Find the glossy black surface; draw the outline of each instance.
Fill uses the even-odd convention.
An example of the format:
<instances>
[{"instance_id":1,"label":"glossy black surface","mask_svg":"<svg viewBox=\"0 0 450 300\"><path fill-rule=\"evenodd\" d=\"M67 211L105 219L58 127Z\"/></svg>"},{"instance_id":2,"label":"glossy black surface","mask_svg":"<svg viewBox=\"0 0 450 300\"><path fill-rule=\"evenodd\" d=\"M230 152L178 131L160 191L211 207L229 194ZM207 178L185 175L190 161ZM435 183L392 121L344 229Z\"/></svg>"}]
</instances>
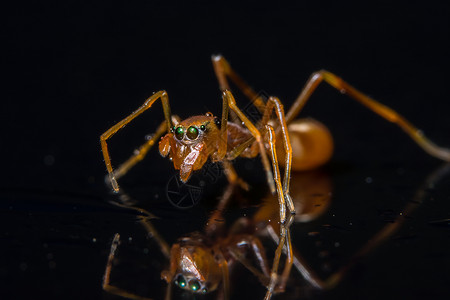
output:
<instances>
[{"instance_id":1,"label":"glossy black surface","mask_svg":"<svg viewBox=\"0 0 450 300\"><path fill-rule=\"evenodd\" d=\"M152 92L167 89L173 112L183 118L210 111L217 115L221 112L221 99L210 61L210 54L222 53L239 73L258 91L278 96L288 108L311 73L322 68L330 70L381 102L400 112L439 145L450 147L449 98L450 9L444 4L381 3L352 5L311 1L294 7L284 6L213 4L176 6L157 2L145 5L108 3L82 4L77 2L60 4L22 3L8 9L2 68L8 78L3 89L1 138L2 168L0 199L0 288L0 299L114 299L100 288L113 234L120 233L124 240L119 251L120 261L114 280L131 291L157 299L162 299L166 285L159 277L166 264L154 242L137 222L137 212L109 204L117 198L104 183L105 170L99 144L100 134L138 107ZM322 293L310 288L295 269L287 292L273 299L441 299L449 294L449 258L450 174L442 175L433 187L422 187L430 175L443 164L424 153L400 130L324 84L314 95L302 115L316 118L328 126L335 137L336 151L331 163L324 168L333 184L332 201L327 211L313 222L293 224L292 234L294 246L323 279L348 263L359 249L422 192L422 201L388 240L357 262L335 289ZM168 185L176 174L170 161L161 157L156 150L119 183L136 202L160 218L152 223L170 244L183 234L202 229L226 184L219 170L197 174L205 183L199 204L187 210L174 208L167 199ZM113 137L110 144L114 166L126 159L163 118L160 104ZM238 160L235 166L254 189L242 195L247 201L242 207L234 201L226 215L227 223L255 212L266 189L259 161ZM262 299L265 289L243 268L232 279L232 298ZM246 108L247 100L237 93L237 103Z\"/></svg>"}]
</instances>

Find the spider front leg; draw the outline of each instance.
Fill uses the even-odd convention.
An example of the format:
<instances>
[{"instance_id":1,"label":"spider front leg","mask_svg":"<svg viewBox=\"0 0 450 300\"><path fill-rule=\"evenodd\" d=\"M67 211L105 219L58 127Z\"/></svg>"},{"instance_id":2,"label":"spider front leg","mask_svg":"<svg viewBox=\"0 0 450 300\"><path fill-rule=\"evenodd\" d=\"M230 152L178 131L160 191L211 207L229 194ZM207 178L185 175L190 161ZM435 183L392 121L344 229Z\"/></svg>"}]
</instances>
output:
<instances>
[{"instance_id":1,"label":"spider front leg","mask_svg":"<svg viewBox=\"0 0 450 300\"><path fill-rule=\"evenodd\" d=\"M129 123L138 116L151 107L156 100L161 99L165 118L167 133L172 127L172 119L167 92L165 91L159 91L147 99L144 104L124 119L113 126L100 136L101 147L111 184L115 192L119 192L119 187L112 167L107 145L106 141L118 131ZM144 151L142 155L138 155L126 162L122 168L119 168L119 177L126 173L126 171L143 158L149 149L155 142L155 137L141 147L140 151ZM157 129L157 134L161 135L164 133L163 126Z\"/></svg>"},{"instance_id":2,"label":"spider front leg","mask_svg":"<svg viewBox=\"0 0 450 300\"><path fill-rule=\"evenodd\" d=\"M143 145L138 148L128 160L121 164L114 172L114 176L116 180L123 176L135 165L145 157L148 152L167 130L167 126L165 121L160 124L160 125L157 129L157 131L152 135L150 139L146 141Z\"/></svg>"}]
</instances>

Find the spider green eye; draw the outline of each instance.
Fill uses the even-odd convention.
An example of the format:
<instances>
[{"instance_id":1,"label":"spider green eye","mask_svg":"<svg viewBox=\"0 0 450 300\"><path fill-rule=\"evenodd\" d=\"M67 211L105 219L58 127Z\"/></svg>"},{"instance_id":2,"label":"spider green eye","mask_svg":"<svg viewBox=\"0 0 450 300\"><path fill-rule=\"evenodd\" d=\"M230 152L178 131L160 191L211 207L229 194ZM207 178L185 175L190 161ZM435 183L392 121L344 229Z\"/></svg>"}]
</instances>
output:
<instances>
[{"instance_id":1,"label":"spider green eye","mask_svg":"<svg viewBox=\"0 0 450 300\"><path fill-rule=\"evenodd\" d=\"M200 128L203 132L204 131L206 130L206 126L205 125L201 125Z\"/></svg>"},{"instance_id":2,"label":"spider green eye","mask_svg":"<svg viewBox=\"0 0 450 300\"><path fill-rule=\"evenodd\" d=\"M195 292L199 290L200 289L200 285L198 281L197 280L194 280L190 281L189 285L191 290Z\"/></svg>"},{"instance_id":3,"label":"spider green eye","mask_svg":"<svg viewBox=\"0 0 450 300\"><path fill-rule=\"evenodd\" d=\"M181 287L185 287L186 285L186 281L183 275L181 275L181 274L177 276L175 280L175 284L176 284Z\"/></svg>"},{"instance_id":4,"label":"spider green eye","mask_svg":"<svg viewBox=\"0 0 450 300\"><path fill-rule=\"evenodd\" d=\"M194 126L190 126L187 130L187 133L186 134L189 139L193 140L197 138L199 134L199 133L198 129Z\"/></svg>"},{"instance_id":5,"label":"spider green eye","mask_svg":"<svg viewBox=\"0 0 450 300\"><path fill-rule=\"evenodd\" d=\"M181 127L176 128L175 132L175 136L178 140L182 140L184 136L184 128L180 126Z\"/></svg>"},{"instance_id":6,"label":"spider green eye","mask_svg":"<svg viewBox=\"0 0 450 300\"><path fill-rule=\"evenodd\" d=\"M173 126L171 129L172 132L175 132L176 128L176 126Z\"/></svg>"}]
</instances>

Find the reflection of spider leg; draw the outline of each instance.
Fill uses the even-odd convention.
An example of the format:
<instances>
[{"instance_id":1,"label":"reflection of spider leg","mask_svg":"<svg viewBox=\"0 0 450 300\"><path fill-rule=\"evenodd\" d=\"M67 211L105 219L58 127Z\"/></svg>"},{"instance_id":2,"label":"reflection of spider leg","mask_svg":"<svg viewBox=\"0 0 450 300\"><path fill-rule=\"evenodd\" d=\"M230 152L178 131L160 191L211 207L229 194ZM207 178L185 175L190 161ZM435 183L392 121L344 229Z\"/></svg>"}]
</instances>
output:
<instances>
[{"instance_id":1,"label":"reflection of spider leg","mask_svg":"<svg viewBox=\"0 0 450 300\"><path fill-rule=\"evenodd\" d=\"M317 288L321 289L325 286L323 282L307 264L305 260L293 249L293 264L295 267L310 284ZM267 231L270 236L277 245L280 240L278 234L272 226L267 226ZM283 249L283 252L286 253L286 249Z\"/></svg>"},{"instance_id":2,"label":"reflection of spider leg","mask_svg":"<svg viewBox=\"0 0 450 300\"><path fill-rule=\"evenodd\" d=\"M222 167L223 165L224 172L228 180L231 184L237 184L243 189L247 191L249 190L249 185L242 179L238 176L235 170L232 165L229 161L224 160L223 162L222 160Z\"/></svg>"},{"instance_id":3,"label":"reflection of spider leg","mask_svg":"<svg viewBox=\"0 0 450 300\"><path fill-rule=\"evenodd\" d=\"M141 214L137 217L142 226L144 227L150 237L151 236L157 242L159 247L161 251L166 257L166 258L170 258L170 248L166 241L165 241L151 223L150 220L152 219L156 219L158 218L146 210L141 208L128 205L117 202L111 202L112 204L117 206L135 211ZM128 195L121 189L120 193L128 198Z\"/></svg>"},{"instance_id":4,"label":"reflection of spider leg","mask_svg":"<svg viewBox=\"0 0 450 300\"><path fill-rule=\"evenodd\" d=\"M220 251L214 251L214 254L218 259L219 266L222 272L222 288L223 286L222 292L219 299L229 300L229 290L230 289L229 284L229 269L227 261L223 255L224 254Z\"/></svg>"},{"instance_id":5,"label":"reflection of spider leg","mask_svg":"<svg viewBox=\"0 0 450 300\"><path fill-rule=\"evenodd\" d=\"M417 190L412 200L408 202L401 212L401 213L393 222L386 225L355 253L349 262L324 280L318 277L312 269L308 265L298 252L294 251L293 265L312 286L321 289L330 289L339 284L352 267L364 257L374 250L393 235L403 224L413 212L416 209L422 204L426 196L428 190L431 186L435 186L442 178L450 173L450 163L445 163L432 172L425 180L421 186ZM280 241L278 234L272 226L268 226L267 229L269 234L275 243L279 245ZM286 253L286 248L282 250Z\"/></svg>"},{"instance_id":6,"label":"reflection of spider leg","mask_svg":"<svg viewBox=\"0 0 450 300\"><path fill-rule=\"evenodd\" d=\"M226 188L219 200L217 207L208 219L205 228L205 233L210 236L217 233L219 227L223 227L225 225L225 221L222 215L223 212L228 203L231 198L236 187L236 184L229 183Z\"/></svg>"},{"instance_id":7,"label":"reflection of spider leg","mask_svg":"<svg viewBox=\"0 0 450 300\"><path fill-rule=\"evenodd\" d=\"M109 293L135 300L153 300L150 298L146 298L126 291L110 284L110 276L113 263L114 259L115 253L120 243L120 236L117 232L113 239L105 271L103 279L103 289Z\"/></svg>"},{"instance_id":8,"label":"reflection of spider leg","mask_svg":"<svg viewBox=\"0 0 450 300\"><path fill-rule=\"evenodd\" d=\"M172 283L171 281L167 284L165 296L165 300L170 300L172 299L171 295L172 291Z\"/></svg>"},{"instance_id":9,"label":"reflection of spider leg","mask_svg":"<svg viewBox=\"0 0 450 300\"><path fill-rule=\"evenodd\" d=\"M253 236L248 236L236 243L240 245L230 249L230 254L238 261L256 277L258 278L261 283L265 286L269 285L270 277L270 273L268 264L264 248L259 239ZM244 244L251 249L260 267L261 271L254 267L250 261L245 256L241 254L239 247L242 247Z\"/></svg>"},{"instance_id":10,"label":"reflection of spider leg","mask_svg":"<svg viewBox=\"0 0 450 300\"><path fill-rule=\"evenodd\" d=\"M292 252L292 248L290 234L290 227L294 219L294 215L289 215L288 221L284 224L280 224L280 233L278 234L274 232L277 238L275 239L277 244L277 248L275 254L268 290L264 299L269 300L274 292L284 291L286 283L289 277L292 266L294 261L294 257ZM280 278L277 274L277 271L280 258L283 251L287 256L283 272Z\"/></svg>"},{"instance_id":11,"label":"reflection of spider leg","mask_svg":"<svg viewBox=\"0 0 450 300\"><path fill-rule=\"evenodd\" d=\"M167 259L170 259L170 247L167 243L161 236L151 223L147 218L142 218L140 221L141 225L144 227L147 232L148 236L154 239L158 244L162 253L164 254Z\"/></svg>"},{"instance_id":12,"label":"reflection of spider leg","mask_svg":"<svg viewBox=\"0 0 450 300\"><path fill-rule=\"evenodd\" d=\"M361 248L359 250L353 257L351 261L337 272L328 278L325 282L325 288L331 288L338 284L351 267L357 263L358 261L384 242L396 232L410 216L414 210L418 208L423 202L429 188L436 185L438 181L450 172L450 163L445 163L428 175L423 183L417 190L412 200L408 202L401 212L393 222L386 225Z\"/></svg>"}]
</instances>

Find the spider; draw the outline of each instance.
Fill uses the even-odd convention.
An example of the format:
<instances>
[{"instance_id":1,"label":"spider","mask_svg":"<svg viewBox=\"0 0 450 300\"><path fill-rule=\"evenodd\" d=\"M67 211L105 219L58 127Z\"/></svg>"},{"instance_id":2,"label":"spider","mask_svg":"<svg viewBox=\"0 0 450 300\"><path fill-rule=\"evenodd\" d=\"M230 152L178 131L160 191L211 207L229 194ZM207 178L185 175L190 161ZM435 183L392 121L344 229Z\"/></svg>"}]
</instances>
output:
<instances>
[{"instance_id":1,"label":"spider","mask_svg":"<svg viewBox=\"0 0 450 300\"><path fill-rule=\"evenodd\" d=\"M164 90L154 93L135 111L103 133L100 137L101 147L110 182L115 192L119 191L117 179L123 176L137 163L142 160L159 139L159 150L162 156L169 156L173 163L175 169L180 170L180 180L187 182L193 171L201 169L207 160L221 163L229 182L238 184L245 188L249 188L237 175L230 162L238 157L252 158L260 155L266 173L267 181L272 193L279 192L280 212L285 211L285 204L293 214L294 210L289 193L289 175L291 170L310 170L321 166L330 159L333 149L333 143L331 135L327 128L318 121L310 119L295 119L319 84L323 81L357 101L385 119L398 125L421 147L429 154L445 161L450 161L450 149L439 147L425 137L423 133L397 112L362 93L331 72L324 70L313 73L285 116L283 105L277 97L269 97L266 103L231 67L227 60L222 55L212 55L212 62L222 93L223 102L222 113L220 118L209 112L204 115L193 116L181 121L178 116L172 115L167 94ZM157 129L154 135L136 151L128 160L121 164L117 170L113 170L107 144L107 140L130 122L152 106L159 98L162 103L165 120ZM229 78L253 103L262 114L261 120L255 124L247 117L237 105L228 82ZM275 140L281 135L283 141L284 161L279 162L285 166L283 183L277 173L278 167ZM272 167L267 156L267 151L272 155ZM271 118L275 110L276 119Z\"/></svg>"},{"instance_id":2,"label":"spider","mask_svg":"<svg viewBox=\"0 0 450 300\"><path fill-rule=\"evenodd\" d=\"M332 138L327 128L319 122L309 119L295 119L320 82L324 81L354 99L385 119L398 125L420 146L431 155L450 162L450 150L438 147L426 138L421 131L396 112L360 92L337 76L324 70L313 73L300 94L285 116L283 104L277 97L269 97L266 103L231 67L222 55L213 55L212 61L222 94L222 114L220 118L210 113L203 115L193 116L183 120L171 114L167 92L161 91L154 93L138 109L103 133L100 138L101 146L109 178L114 191L119 191L117 179L126 174L130 168L143 159L152 146L159 140L159 150L162 156L167 156L172 160L175 169L180 170L180 179L184 182L188 181L193 171L201 169L208 159L222 164L226 176L229 182L247 189L247 184L239 178L230 162L238 157L253 158L260 155L269 187L272 193L277 194L280 218L280 240L272 268L271 282L268 286L268 294L272 293L277 281L277 268L281 252L285 244L287 249L291 249L289 244L288 229L286 225L286 210L291 215L295 214L295 208L289 193L290 176L291 170L306 170L313 169L327 162L331 156L333 148ZM151 107L157 100L161 100L165 119L157 129L155 134L115 171L112 166L107 144L107 140L122 128ZM229 78L252 102L262 115L261 120L255 124L247 117L237 105L228 82ZM276 137L281 138L283 146L283 154L284 175L282 180L277 157Z\"/></svg>"}]
</instances>

